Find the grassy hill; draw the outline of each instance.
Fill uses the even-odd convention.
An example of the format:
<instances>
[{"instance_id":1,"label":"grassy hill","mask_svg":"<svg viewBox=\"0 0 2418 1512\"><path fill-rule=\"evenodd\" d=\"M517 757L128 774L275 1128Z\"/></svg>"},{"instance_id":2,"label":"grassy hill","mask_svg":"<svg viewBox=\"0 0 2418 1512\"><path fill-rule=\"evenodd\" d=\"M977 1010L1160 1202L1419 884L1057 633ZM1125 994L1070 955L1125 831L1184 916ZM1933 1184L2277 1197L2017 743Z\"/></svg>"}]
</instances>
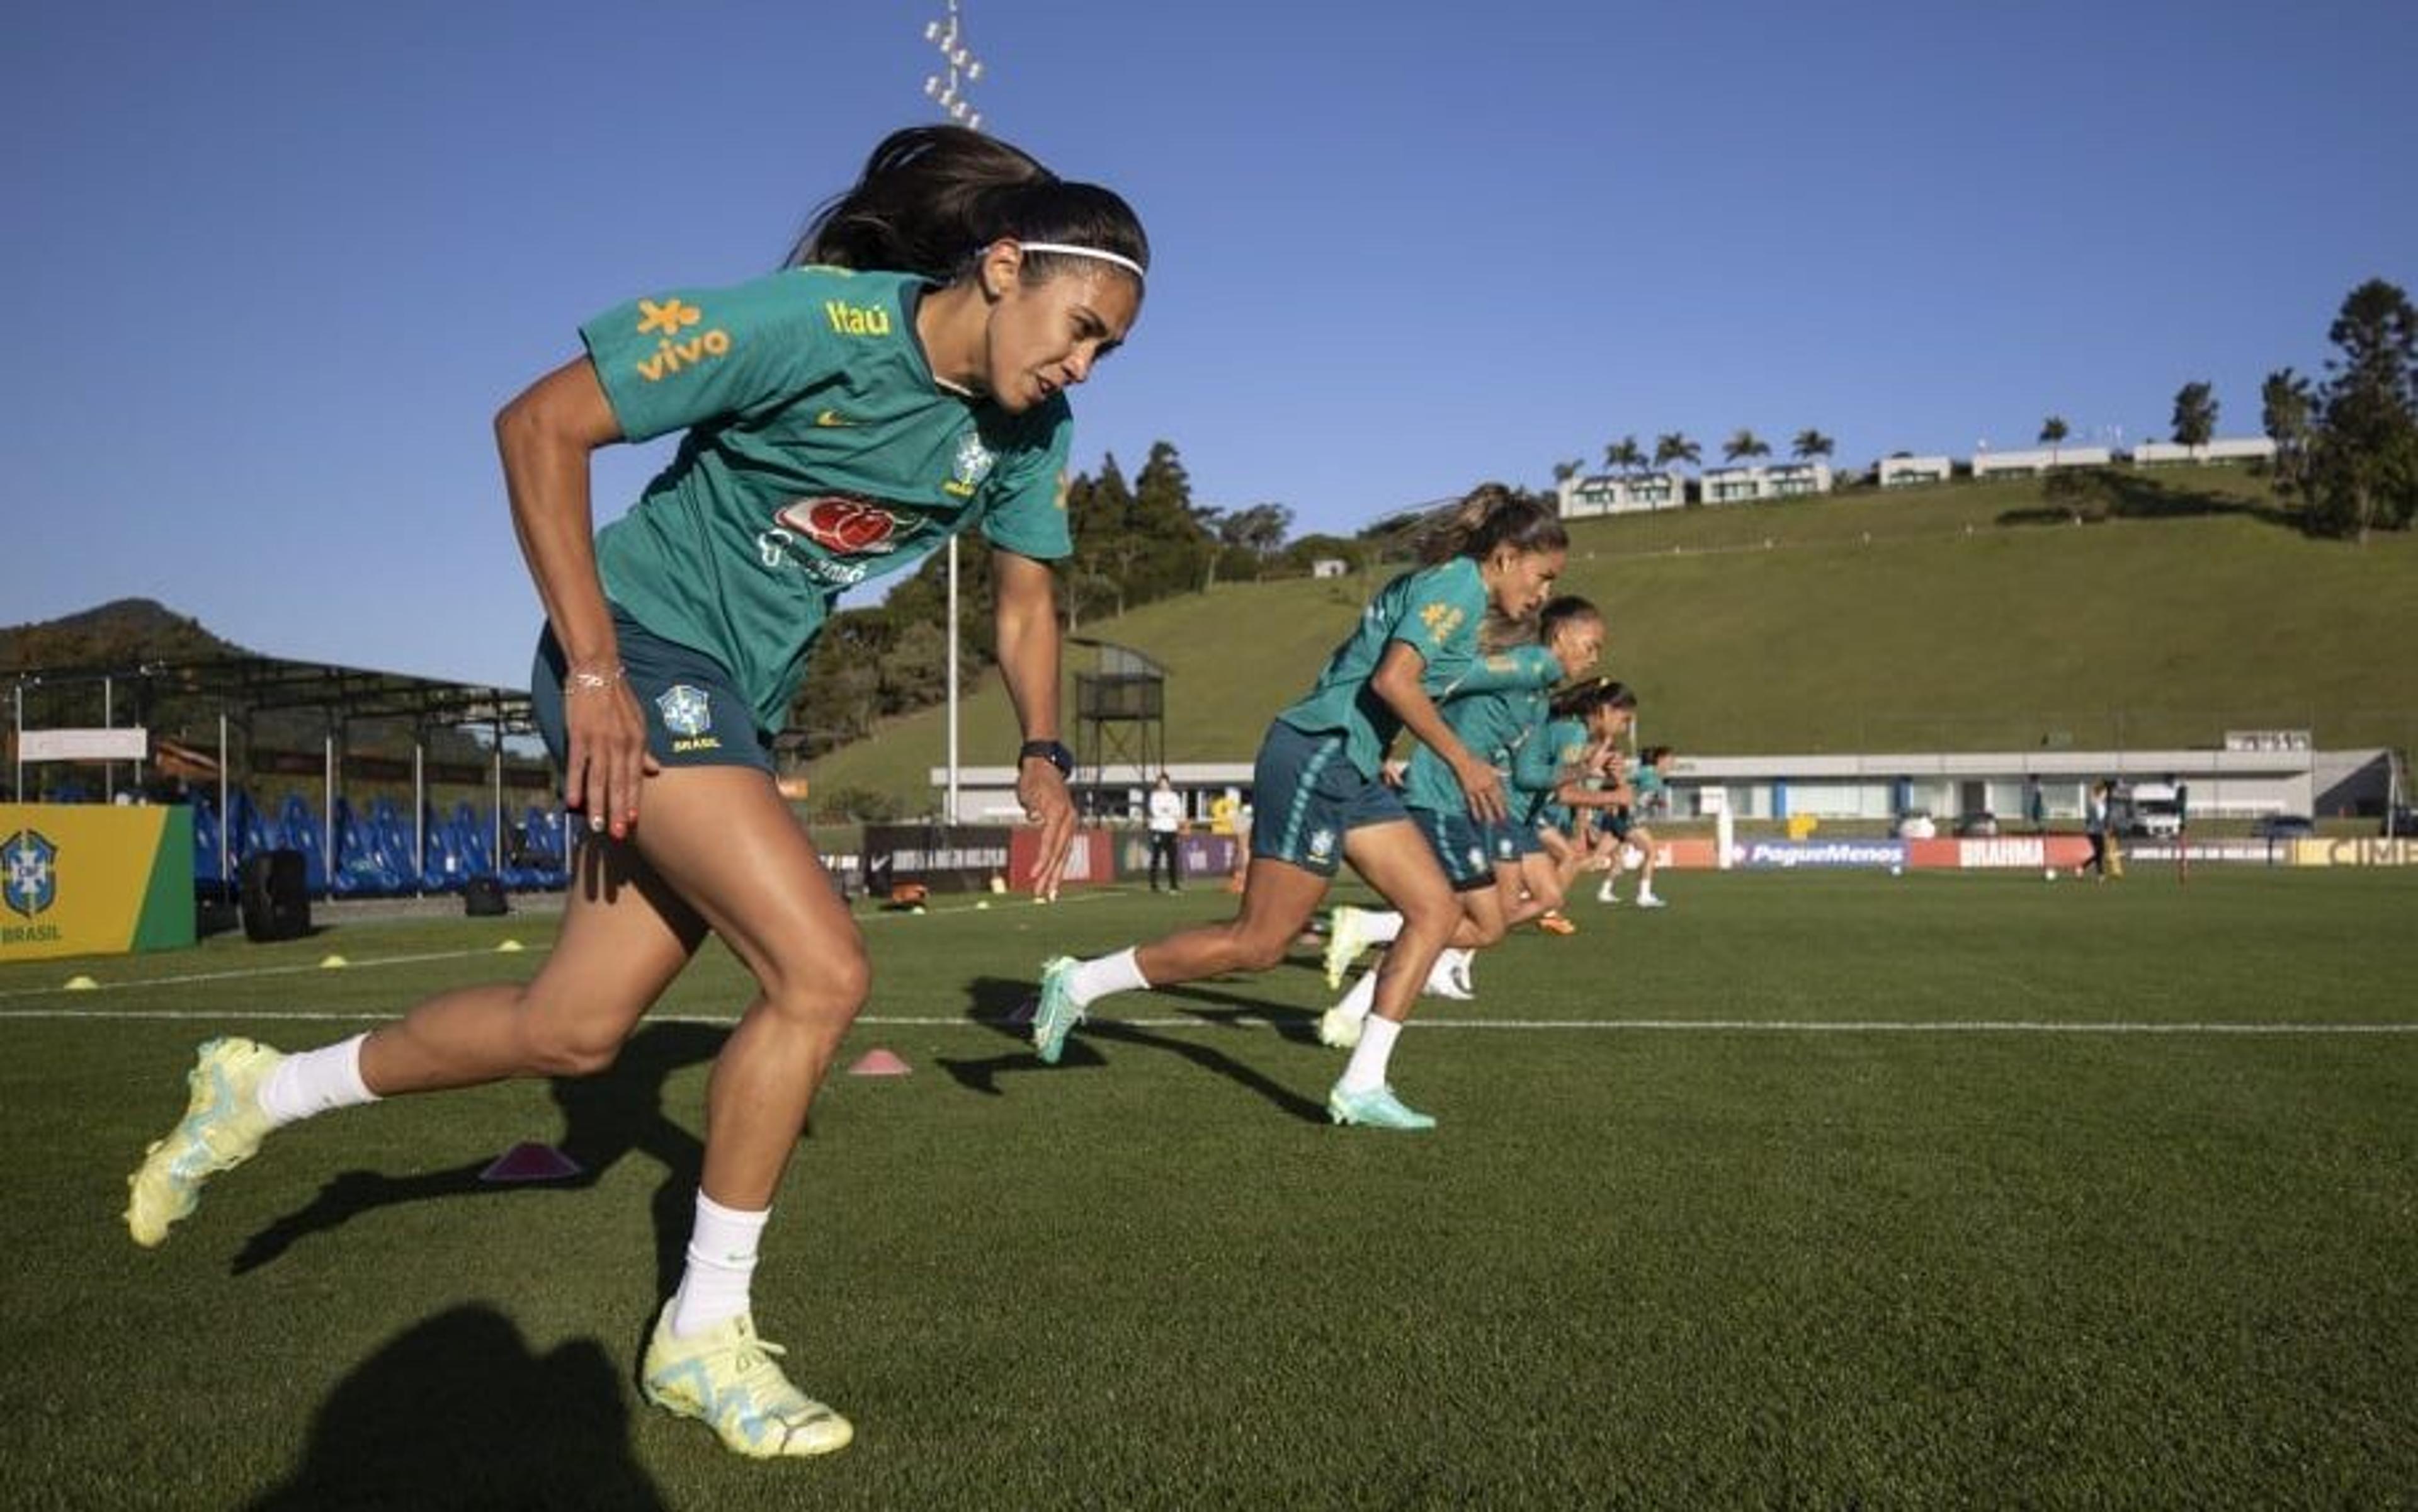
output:
<instances>
[{"instance_id":1,"label":"grassy hill","mask_svg":"<svg viewBox=\"0 0 2418 1512\"><path fill-rule=\"evenodd\" d=\"M1641 737L1705 754L2208 745L2231 727L2309 727L2322 744L2418 746L2418 537L2380 537L2364 547L2303 537L2258 479L2227 468L2109 472L2085 498L2051 501L2037 480L1993 481L1574 523L1566 586L1604 606L1613 625L1606 668L1641 691ZM1226 584L1082 627L1083 634L1134 646L1169 665L1167 743L1171 760L1248 760L1268 715L1299 694L1381 579ZM944 759L943 713L936 708L820 758L811 773L819 793L855 787L893 794L919 810L929 802L926 771ZM987 678L965 703L961 730L969 764L1002 761L1016 737L1002 694ZM1071 647L1070 671L1089 654Z\"/></svg>"}]
</instances>

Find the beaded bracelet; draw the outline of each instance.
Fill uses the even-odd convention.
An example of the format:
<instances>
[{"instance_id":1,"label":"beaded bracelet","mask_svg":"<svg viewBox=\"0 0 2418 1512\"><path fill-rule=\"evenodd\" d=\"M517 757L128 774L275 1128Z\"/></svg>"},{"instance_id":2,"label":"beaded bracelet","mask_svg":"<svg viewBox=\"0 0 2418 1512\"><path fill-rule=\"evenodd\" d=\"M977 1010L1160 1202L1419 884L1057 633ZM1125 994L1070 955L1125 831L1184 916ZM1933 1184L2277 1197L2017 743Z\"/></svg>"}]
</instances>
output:
<instances>
[{"instance_id":1,"label":"beaded bracelet","mask_svg":"<svg viewBox=\"0 0 2418 1512\"><path fill-rule=\"evenodd\" d=\"M624 680L626 674L621 664L614 664L608 672L575 666L568 669L564 681L565 695L582 692L599 692L606 690Z\"/></svg>"}]
</instances>

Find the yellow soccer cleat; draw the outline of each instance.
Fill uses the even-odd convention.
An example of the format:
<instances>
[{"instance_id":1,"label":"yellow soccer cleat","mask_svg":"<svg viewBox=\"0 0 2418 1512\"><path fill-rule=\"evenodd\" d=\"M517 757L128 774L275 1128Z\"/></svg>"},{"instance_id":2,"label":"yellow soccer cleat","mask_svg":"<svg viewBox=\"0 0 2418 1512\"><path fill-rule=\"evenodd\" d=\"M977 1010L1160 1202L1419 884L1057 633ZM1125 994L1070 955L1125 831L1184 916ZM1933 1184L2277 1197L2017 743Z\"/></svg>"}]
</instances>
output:
<instances>
[{"instance_id":1,"label":"yellow soccer cleat","mask_svg":"<svg viewBox=\"0 0 2418 1512\"><path fill-rule=\"evenodd\" d=\"M1344 978L1367 943L1361 924L1361 909L1340 905L1331 911L1323 962L1328 990L1339 990Z\"/></svg>"},{"instance_id":2,"label":"yellow soccer cleat","mask_svg":"<svg viewBox=\"0 0 2418 1512\"><path fill-rule=\"evenodd\" d=\"M150 1145L143 1166L129 1180L131 1194L125 1218L135 1244L153 1248L166 1241L171 1226L194 1212L204 1181L253 1156L271 1126L257 1095L268 1076L284 1057L274 1049L242 1038L224 1037L202 1044L189 1077L190 1102L183 1118L166 1138Z\"/></svg>"},{"instance_id":3,"label":"yellow soccer cleat","mask_svg":"<svg viewBox=\"0 0 2418 1512\"><path fill-rule=\"evenodd\" d=\"M831 1453L846 1446L854 1436L850 1423L829 1407L802 1395L773 1361L783 1350L758 1337L751 1318L743 1314L685 1339L676 1336L670 1327L671 1306L667 1303L656 1324L641 1368L642 1391L650 1401L675 1414L705 1421L732 1451L753 1458L801 1457Z\"/></svg>"}]
</instances>

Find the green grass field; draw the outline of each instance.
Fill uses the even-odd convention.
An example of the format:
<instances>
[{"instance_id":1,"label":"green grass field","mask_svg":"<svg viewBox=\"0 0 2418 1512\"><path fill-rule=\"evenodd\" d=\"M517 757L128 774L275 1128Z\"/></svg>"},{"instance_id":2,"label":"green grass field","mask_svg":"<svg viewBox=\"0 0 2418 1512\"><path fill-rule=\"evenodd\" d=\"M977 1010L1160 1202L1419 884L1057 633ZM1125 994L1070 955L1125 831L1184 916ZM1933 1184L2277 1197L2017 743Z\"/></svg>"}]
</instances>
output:
<instances>
[{"instance_id":1,"label":"green grass field","mask_svg":"<svg viewBox=\"0 0 2418 1512\"><path fill-rule=\"evenodd\" d=\"M1701 754L2032 749L2059 740L2080 750L2214 745L2227 728L2313 728L2322 747L2418 746L2418 660L2398 653L2418 616L2418 536L2380 536L2364 547L2308 538L2276 521L2276 502L2260 481L2232 468L2178 468L2123 475L2122 513L2088 527L2033 522L2051 510L2037 480L2003 480L1576 522L1565 586L1606 608L1612 632L1604 668L1641 691L1641 738ZM1249 761L1268 717L1301 692L1382 579L1221 584L1079 630L1140 649L1168 665L1166 754L1173 761ZM819 793L857 788L888 793L919 814L934 804L927 773L945 760L944 717L933 709L818 759L810 772ZM968 762L1003 764L1017 739L1010 710L988 680L965 702L962 739Z\"/></svg>"},{"instance_id":2,"label":"green grass field","mask_svg":"<svg viewBox=\"0 0 2418 1512\"><path fill-rule=\"evenodd\" d=\"M1395 1059L1396 1085L1444 1123L1426 1137L1329 1129L1319 1109L1340 1061L1310 1034L1325 995L1308 951L1270 974L1113 1000L1049 1070L1000 1023L1046 954L1101 950L1225 909L1214 893L865 914L880 985L846 1058L880 1045L912 1063L908 1078L833 1078L767 1239L757 1309L802 1382L857 1419L858 1443L828 1462L755 1464L640 1402L630 1375L685 1233L706 1073L744 983L713 946L605 1076L577 1084L504 1086L344 1113L282 1134L156 1253L135 1250L120 1227L124 1173L177 1113L192 1043L214 1031L321 1044L440 985L534 970L545 920L351 923L302 942L0 969L0 1086L11 1159L0 1203L10 1367L0 1388L0 1505L21 1508L1308 1506L2406 1505L2418 1497L2418 979L2407 951L2418 874L2216 871L2098 887L2029 876L1673 876L1661 914L1581 904L1575 939L1523 935L1478 962L1479 1001L1428 1002ZM475 1172L521 1139L560 1143L590 1174L562 1187L482 1188Z\"/></svg>"}]
</instances>

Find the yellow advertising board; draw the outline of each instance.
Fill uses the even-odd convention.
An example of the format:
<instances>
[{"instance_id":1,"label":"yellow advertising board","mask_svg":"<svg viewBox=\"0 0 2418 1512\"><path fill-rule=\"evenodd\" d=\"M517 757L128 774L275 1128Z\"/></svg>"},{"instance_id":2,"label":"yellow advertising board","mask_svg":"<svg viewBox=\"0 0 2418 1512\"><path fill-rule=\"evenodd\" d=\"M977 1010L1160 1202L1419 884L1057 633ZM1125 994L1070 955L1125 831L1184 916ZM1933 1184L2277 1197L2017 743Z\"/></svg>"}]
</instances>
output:
<instances>
[{"instance_id":1,"label":"yellow advertising board","mask_svg":"<svg viewBox=\"0 0 2418 1512\"><path fill-rule=\"evenodd\" d=\"M181 805L0 804L0 962L88 954L113 954L191 945L195 939L191 812Z\"/></svg>"},{"instance_id":2,"label":"yellow advertising board","mask_svg":"<svg viewBox=\"0 0 2418 1512\"><path fill-rule=\"evenodd\" d=\"M2418 865L2418 839L2403 838L2364 837L2303 839L2293 842L2292 862L2296 866L2389 866Z\"/></svg>"}]
</instances>

